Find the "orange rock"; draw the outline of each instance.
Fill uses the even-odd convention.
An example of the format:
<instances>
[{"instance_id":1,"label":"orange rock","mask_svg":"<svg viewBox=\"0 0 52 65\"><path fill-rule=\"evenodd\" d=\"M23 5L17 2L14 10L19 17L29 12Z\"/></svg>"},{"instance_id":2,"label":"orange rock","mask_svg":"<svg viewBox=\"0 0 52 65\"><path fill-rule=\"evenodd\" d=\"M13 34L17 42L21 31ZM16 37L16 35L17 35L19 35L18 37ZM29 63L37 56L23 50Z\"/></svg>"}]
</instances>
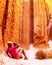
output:
<instances>
[{"instance_id":1,"label":"orange rock","mask_svg":"<svg viewBox=\"0 0 52 65\"><path fill-rule=\"evenodd\" d=\"M38 47L48 47L48 42L47 29L47 24L46 13L45 6L45 2L46 1L42 0L38 1L40 0L36 1L34 0L33 2L34 6L33 4L34 12L34 46ZM42 46L42 45L43 45L44 46Z\"/></svg>"}]
</instances>

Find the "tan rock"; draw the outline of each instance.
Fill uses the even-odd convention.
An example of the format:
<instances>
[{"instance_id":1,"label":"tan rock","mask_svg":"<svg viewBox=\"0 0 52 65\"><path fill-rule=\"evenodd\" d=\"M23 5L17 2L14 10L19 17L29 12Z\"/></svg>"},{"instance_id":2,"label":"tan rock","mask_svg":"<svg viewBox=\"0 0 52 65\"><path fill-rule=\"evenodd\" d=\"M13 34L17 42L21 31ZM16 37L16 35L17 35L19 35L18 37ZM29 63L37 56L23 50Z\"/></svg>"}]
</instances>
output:
<instances>
[{"instance_id":1,"label":"tan rock","mask_svg":"<svg viewBox=\"0 0 52 65\"><path fill-rule=\"evenodd\" d=\"M47 29L47 23L46 14L45 5L45 1L43 0L38 1L40 0L33 0L33 4L34 12L34 46L36 47L40 47L45 48L43 47L48 47L48 42Z\"/></svg>"}]
</instances>

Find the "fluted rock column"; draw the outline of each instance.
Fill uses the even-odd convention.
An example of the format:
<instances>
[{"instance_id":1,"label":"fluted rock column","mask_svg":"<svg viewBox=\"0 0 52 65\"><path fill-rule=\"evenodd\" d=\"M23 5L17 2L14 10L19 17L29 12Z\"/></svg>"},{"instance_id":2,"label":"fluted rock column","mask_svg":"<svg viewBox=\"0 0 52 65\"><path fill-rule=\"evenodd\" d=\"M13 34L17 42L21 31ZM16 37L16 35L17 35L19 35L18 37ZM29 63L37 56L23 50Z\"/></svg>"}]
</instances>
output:
<instances>
[{"instance_id":1,"label":"fluted rock column","mask_svg":"<svg viewBox=\"0 0 52 65\"><path fill-rule=\"evenodd\" d=\"M14 18L13 22L14 20L13 31L13 37L12 38L13 42L17 42L15 43L20 44L20 22L21 10L21 1L19 0L14 0L14 9L13 14Z\"/></svg>"},{"instance_id":2,"label":"fluted rock column","mask_svg":"<svg viewBox=\"0 0 52 65\"><path fill-rule=\"evenodd\" d=\"M20 6L21 8L20 4L20 0L8 0L7 4L8 2L7 7L7 11L5 12L6 16L6 22L5 26L6 24L6 29L4 31L4 40L5 46L7 46L7 42L10 41L16 42L17 44L20 43L20 32L19 34L20 30Z\"/></svg>"},{"instance_id":3,"label":"fluted rock column","mask_svg":"<svg viewBox=\"0 0 52 65\"><path fill-rule=\"evenodd\" d=\"M30 33L30 0L21 0L21 16L20 29L20 39L22 47L28 49L29 47L30 39L30 35L29 37Z\"/></svg>"},{"instance_id":4,"label":"fluted rock column","mask_svg":"<svg viewBox=\"0 0 52 65\"><path fill-rule=\"evenodd\" d=\"M14 24L13 17L13 0L8 0L6 4L8 5L6 5L5 14L6 18L5 19L5 24L4 37L4 42L5 46L7 46L7 42L10 41L12 41L13 29L13 22Z\"/></svg>"},{"instance_id":5,"label":"fluted rock column","mask_svg":"<svg viewBox=\"0 0 52 65\"><path fill-rule=\"evenodd\" d=\"M6 0L0 0L0 52L2 52L2 46L3 48L2 43L3 45L2 36L2 25L4 13L5 10Z\"/></svg>"},{"instance_id":6,"label":"fluted rock column","mask_svg":"<svg viewBox=\"0 0 52 65\"><path fill-rule=\"evenodd\" d=\"M34 7L33 5L34 11L34 46L36 47L38 47L41 48L39 47L43 48L47 48L48 46L48 42L47 29L47 23L46 14L45 5L45 1L43 0L33 0L33 3Z\"/></svg>"}]
</instances>

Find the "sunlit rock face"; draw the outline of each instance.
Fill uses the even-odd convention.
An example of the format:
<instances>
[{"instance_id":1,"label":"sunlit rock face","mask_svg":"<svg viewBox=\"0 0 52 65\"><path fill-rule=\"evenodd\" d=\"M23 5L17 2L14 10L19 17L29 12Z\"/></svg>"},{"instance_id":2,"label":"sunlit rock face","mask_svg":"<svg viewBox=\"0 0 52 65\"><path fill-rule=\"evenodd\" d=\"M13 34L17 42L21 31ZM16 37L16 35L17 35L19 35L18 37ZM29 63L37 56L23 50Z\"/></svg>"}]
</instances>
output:
<instances>
[{"instance_id":1,"label":"sunlit rock face","mask_svg":"<svg viewBox=\"0 0 52 65\"><path fill-rule=\"evenodd\" d=\"M17 1L12 0L8 0L7 5L8 3L7 8L7 9L5 13L7 14L5 14L6 18L6 19L5 23L6 21L5 25L6 27L3 34L4 34L4 40L5 46L9 40L14 41L12 42L21 43L19 42L20 40L19 36L20 36L19 32L20 28L20 11L19 13L20 9L20 1L15 0ZM18 3L19 3L19 4L18 5Z\"/></svg>"},{"instance_id":2,"label":"sunlit rock face","mask_svg":"<svg viewBox=\"0 0 52 65\"><path fill-rule=\"evenodd\" d=\"M52 40L52 0L45 0L48 5L49 9L49 15L50 19L48 27L49 39L50 40Z\"/></svg>"},{"instance_id":3,"label":"sunlit rock face","mask_svg":"<svg viewBox=\"0 0 52 65\"><path fill-rule=\"evenodd\" d=\"M7 43L9 40L18 43L16 44L20 44L23 48L28 49L29 49L30 43L33 43L34 47L38 47L42 48L40 47L44 48L48 47L48 43L47 32L47 27L46 12L45 1L43 0L38 1L40 0L35 1L37 0L4 0L6 1L3 0L1 1L0 2L0 13L1 11L0 16L0 38L1 44L3 40L4 45L2 45L6 47L5 48L7 47Z\"/></svg>"},{"instance_id":4,"label":"sunlit rock face","mask_svg":"<svg viewBox=\"0 0 52 65\"><path fill-rule=\"evenodd\" d=\"M33 13L34 17L34 46L39 47L45 48L48 47L48 42L47 29L47 22L46 11L45 7L46 9L45 2L44 0L37 1L35 0L33 1L34 7L33 5L34 11L34 15Z\"/></svg>"},{"instance_id":5,"label":"sunlit rock face","mask_svg":"<svg viewBox=\"0 0 52 65\"><path fill-rule=\"evenodd\" d=\"M17 43L18 44L19 44L24 48L28 49L29 48L30 40L30 0L26 1L28 0L22 1L24 0L19 1L21 0L14 0L16 1L12 0L7 0L5 4L5 10L3 16L4 16L3 19L3 26L2 24L3 30L2 28L3 34L3 40L5 47L7 46L7 42L10 40Z\"/></svg>"},{"instance_id":6,"label":"sunlit rock face","mask_svg":"<svg viewBox=\"0 0 52 65\"><path fill-rule=\"evenodd\" d=\"M30 0L21 0L21 16L20 29L20 38L21 46L24 48L28 49L29 48L30 40Z\"/></svg>"},{"instance_id":7,"label":"sunlit rock face","mask_svg":"<svg viewBox=\"0 0 52 65\"><path fill-rule=\"evenodd\" d=\"M52 18L52 0L45 0L47 3L48 4L51 15Z\"/></svg>"},{"instance_id":8,"label":"sunlit rock face","mask_svg":"<svg viewBox=\"0 0 52 65\"><path fill-rule=\"evenodd\" d=\"M3 0L2 1L0 0L0 53L2 53L2 48L1 50L2 46L3 41L2 43L3 40L2 39L2 27L3 19L5 8L6 0L5 1Z\"/></svg>"}]
</instances>

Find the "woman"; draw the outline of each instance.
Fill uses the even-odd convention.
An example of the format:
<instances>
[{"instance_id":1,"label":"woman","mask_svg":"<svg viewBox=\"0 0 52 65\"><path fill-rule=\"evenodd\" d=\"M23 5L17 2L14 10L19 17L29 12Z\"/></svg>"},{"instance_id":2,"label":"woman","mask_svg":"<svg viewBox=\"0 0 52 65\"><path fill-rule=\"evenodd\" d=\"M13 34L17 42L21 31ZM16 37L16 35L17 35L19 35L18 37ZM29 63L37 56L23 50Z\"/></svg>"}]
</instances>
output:
<instances>
[{"instance_id":1,"label":"woman","mask_svg":"<svg viewBox=\"0 0 52 65\"><path fill-rule=\"evenodd\" d=\"M15 43L11 42L8 42L7 54L10 58L11 57L18 59L23 58L22 55L23 54L24 55L24 59L27 59L25 52L20 46ZM17 50L16 51L16 49L17 49Z\"/></svg>"}]
</instances>

